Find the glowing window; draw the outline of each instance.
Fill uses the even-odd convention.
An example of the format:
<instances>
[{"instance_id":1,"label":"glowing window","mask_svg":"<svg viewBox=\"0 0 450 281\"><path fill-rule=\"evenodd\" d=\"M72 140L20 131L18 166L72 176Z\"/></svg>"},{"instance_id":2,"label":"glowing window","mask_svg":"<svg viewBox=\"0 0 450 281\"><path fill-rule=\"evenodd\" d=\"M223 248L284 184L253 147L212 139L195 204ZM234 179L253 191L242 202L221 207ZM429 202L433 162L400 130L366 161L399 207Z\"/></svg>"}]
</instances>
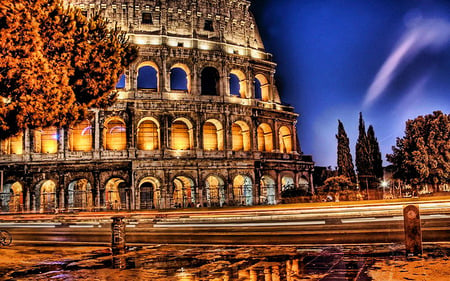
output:
<instances>
[{"instance_id":1,"label":"glowing window","mask_svg":"<svg viewBox=\"0 0 450 281\"><path fill-rule=\"evenodd\" d=\"M288 127L284 126L282 126L279 130L279 134L280 152L283 153L291 153L292 151L292 136L291 132Z\"/></svg>"},{"instance_id":2,"label":"glowing window","mask_svg":"<svg viewBox=\"0 0 450 281\"><path fill-rule=\"evenodd\" d=\"M271 127L268 124L264 123L259 126L257 130L258 150L260 151L264 151L269 152L273 151L273 136Z\"/></svg>"},{"instance_id":3,"label":"glowing window","mask_svg":"<svg viewBox=\"0 0 450 281\"><path fill-rule=\"evenodd\" d=\"M49 127L39 130L34 130L34 152L39 153L56 153L58 148L58 141L59 137L58 135L57 128L55 127Z\"/></svg>"},{"instance_id":4,"label":"glowing window","mask_svg":"<svg viewBox=\"0 0 450 281\"><path fill-rule=\"evenodd\" d=\"M255 76L255 81L254 79L255 85L255 99L259 99L263 101L269 101L269 90L270 86L268 81L266 77L264 75L260 74L259 74Z\"/></svg>"},{"instance_id":5,"label":"glowing window","mask_svg":"<svg viewBox=\"0 0 450 281\"><path fill-rule=\"evenodd\" d=\"M124 121L119 118L114 118L105 122L105 125L103 130L104 142L104 148L107 150L125 150L127 146L126 139L126 126Z\"/></svg>"},{"instance_id":6,"label":"glowing window","mask_svg":"<svg viewBox=\"0 0 450 281\"><path fill-rule=\"evenodd\" d=\"M146 120L142 122L141 122L138 129L137 135L137 139L138 149L150 151L159 149L159 129L157 125L154 121L150 120Z\"/></svg>"},{"instance_id":7,"label":"glowing window","mask_svg":"<svg viewBox=\"0 0 450 281\"><path fill-rule=\"evenodd\" d=\"M235 151L249 151L250 149L250 138L248 125L243 122L238 121L238 122L233 123L232 128L232 150Z\"/></svg>"},{"instance_id":8,"label":"glowing window","mask_svg":"<svg viewBox=\"0 0 450 281\"><path fill-rule=\"evenodd\" d=\"M22 154L23 152L23 133L19 133L18 135L10 137L6 139L1 141L1 152L4 154Z\"/></svg>"},{"instance_id":9,"label":"glowing window","mask_svg":"<svg viewBox=\"0 0 450 281\"><path fill-rule=\"evenodd\" d=\"M83 121L75 124L71 129L69 136L69 149L72 151L83 151L87 152L92 150L92 127L87 119Z\"/></svg>"},{"instance_id":10,"label":"glowing window","mask_svg":"<svg viewBox=\"0 0 450 281\"><path fill-rule=\"evenodd\" d=\"M172 144L172 149L177 150L188 150L192 148L191 140L192 136L192 134L191 130L186 123L180 120L176 120L172 125L172 132L171 136Z\"/></svg>"}]
</instances>

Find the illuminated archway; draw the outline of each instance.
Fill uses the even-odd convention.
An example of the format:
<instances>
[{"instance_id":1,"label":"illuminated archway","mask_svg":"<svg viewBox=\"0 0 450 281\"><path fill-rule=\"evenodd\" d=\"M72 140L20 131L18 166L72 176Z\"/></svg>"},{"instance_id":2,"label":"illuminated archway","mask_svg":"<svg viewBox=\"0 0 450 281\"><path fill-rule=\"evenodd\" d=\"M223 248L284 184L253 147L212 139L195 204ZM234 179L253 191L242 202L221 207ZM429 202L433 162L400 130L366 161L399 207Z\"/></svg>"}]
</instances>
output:
<instances>
[{"instance_id":1,"label":"illuminated archway","mask_svg":"<svg viewBox=\"0 0 450 281\"><path fill-rule=\"evenodd\" d=\"M280 152L283 153L291 153L292 151L292 135L290 129L286 126L282 126L279 130L279 136Z\"/></svg>"},{"instance_id":2,"label":"illuminated archway","mask_svg":"<svg viewBox=\"0 0 450 281\"><path fill-rule=\"evenodd\" d=\"M234 178L233 183L233 195L235 203L235 204L249 206L253 204L253 186L251 178L247 176L239 175Z\"/></svg>"},{"instance_id":3,"label":"illuminated archway","mask_svg":"<svg viewBox=\"0 0 450 281\"><path fill-rule=\"evenodd\" d=\"M298 185L299 189L301 189L305 191L309 191L309 184L308 180L303 177L300 177L298 181Z\"/></svg>"},{"instance_id":4,"label":"illuminated archway","mask_svg":"<svg viewBox=\"0 0 450 281\"><path fill-rule=\"evenodd\" d=\"M153 62L145 62L141 64L140 64L138 68L137 83L137 88L140 89L144 89L157 90L158 88L158 75L159 71L157 65Z\"/></svg>"},{"instance_id":5,"label":"illuminated archway","mask_svg":"<svg viewBox=\"0 0 450 281\"><path fill-rule=\"evenodd\" d=\"M268 80L265 76L261 74L257 74L255 77L255 97L256 99L260 99L263 101L269 101L269 91L270 85Z\"/></svg>"},{"instance_id":6,"label":"illuminated archway","mask_svg":"<svg viewBox=\"0 0 450 281\"><path fill-rule=\"evenodd\" d=\"M245 74L240 70L234 69L230 72L230 74L229 78L230 78L229 84L230 82L230 95L238 96L242 98L247 98L247 82Z\"/></svg>"},{"instance_id":7,"label":"illuminated archway","mask_svg":"<svg viewBox=\"0 0 450 281\"><path fill-rule=\"evenodd\" d=\"M1 147L1 153L6 154L15 154L19 155L23 154L23 133L20 133L16 135L0 141Z\"/></svg>"},{"instance_id":8,"label":"illuminated archway","mask_svg":"<svg viewBox=\"0 0 450 281\"><path fill-rule=\"evenodd\" d=\"M192 179L184 176L178 176L173 180L172 205L177 208L184 207L182 208L189 207L194 207L196 202L196 198L195 189L194 183Z\"/></svg>"},{"instance_id":9,"label":"illuminated archway","mask_svg":"<svg viewBox=\"0 0 450 281\"><path fill-rule=\"evenodd\" d=\"M41 212L53 212L57 206L56 201L57 196L56 193L56 183L51 180L47 180L43 182L42 183L40 187L40 208Z\"/></svg>"},{"instance_id":10,"label":"illuminated archway","mask_svg":"<svg viewBox=\"0 0 450 281\"><path fill-rule=\"evenodd\" d=\"M257 130L258 150L261 151L272 152L273 150L273 137L272 128L266 123L261 123L263 124L259 125Z\"/></svg>"},{"instance_id":11,"label":"illuminated archway","mask_svg":"<svg viewBox=\"0 0 450 281\"><path fill-rule=\"evenodd\" d=\"M250 132L249 127L246 122L240 121L238 121L232 124L232 150L235 151L250 151L251 146L250 143Z\"/></svg>"},{"instance_id":12,"label":"illuminated archway","mask_svg":"<svg viewBox=\"0 0 450 281\"><path fill-rule=\"evenodd\" d=\"M92 209L93 205L92 189L91 185L87 179L78 179L80 180L73 181L69 184L68 189L68 196L67 203L69 209L86 210Z\"/></svg>"},{"instance_id":13,"label":"illuminated archway","mask_svg":"<svg viewBox=\"0 0 450 281\"><path fill-rule=\"evenodd\" d=\"M201 95L210 95L215 96L219 95L219 85L220 77L219 73L217 69L213 67L206 67L202 70L201 75Z\"/></svg>"},{"instance_id":14,"label":"illuminated archway","mask_svg":"<svg viewBox=\"0 0 450 281\"><path fill-rule=\"evenodd\" d=\"M190 92L191 79L191 75L190 70L185 64L177 63L171 67L170 74L170 86L171 90L178 91L183 91Z\"/></svg>"},{"instance_id":15,"label":"illuminated archway","mask_svg":"<svg viewBox=\"0 0 450 281\"><path fill-rule=\"evenodd\" d=\"M175 150L188 150L193 149L193 127L191 123L187 119L183 118L178 118L172 123L171 134L171 148Z\"/></svg>"},{"instance_id":16,"label":"illuminated archway","mask_svg":"<svg viewBox=\"0 0 450 281\"><path fill-rule=\"evenodd\" d=\"M76 123L71 129L69 132L69 150L74 151L83 151L87 152L92 150L92 126L88 120L84 120L84 121Z\"/></svg>"},{"instance_id":17,"label":"illuminated archway","mask_svg":"<svg viewBox=\"0 0 450 281\"><path fill-rule=\"evenodd\" d=\"M217 150L222 151L223 149L223 129L222 125L218 120L214 119L209 119L211 120L206 121L204 125L203 126L203 144L204 150L211 151Z\"/></svg>"},{"instance_id":18,"label":"illuminated archway","mask_svg":"<svg viewBox=\"0 0 450 281\"><path fill-rule=\"evenodd\" d=\"M103 131L103 142L105 150L125 150L127 146L126 137L126 127L125 123L121 118L117 117L111 117L105 121Z\"/></svg>"},{"instance_id":19,"label":"illuminated archway","mask_svg":"<svg viewBox=\"0 0 450 281\"><path fill-rule=\"evenodd\" d=\"M0 195L0 204L1 202L0 210L6 212L18 212L23 210L23 189L22 184L18 182L13 182L15 183L6 183L3 187L3 191Z\"/></svg>"},{"instance_id":20,"label":"illuminated archway","mask_svg":"<svg viewBox=\"0 0 450 281\"><path fill-rule=\"evenodd\" d=\"M151 118L145 118L139 122L137 133L137 145L138 149L143 150L150 151L159 149L159 131L160 133L159 124L155 119Z\"/></svg>"},{"instance_id":21,"label":"illuminated archway","mask_svg":"<svg viewBox=\"0 0 450 281\"><path fill-rule=\"evenodd\" d=\"M263 176L261 179L260 183L261 189L261 203L271 205L276 204L276 186L275 182L271 177L267 176Z\"/></svg>"},{"instance_id":22,"label":"illuminated archway","mask_svg":"<svg viewBox=\"0 0 450 281\"><path fill-rule=\"evenodd\" d=\"M126 183L123 179L119 178L111 178L106 184L104 194L104 201L107 209L113 210L126 209L130 209L131 205L131 190L127 187Z\"/></svg>"},{"instance_id":23,"label":"illuminated archway","mask_svg":"<svg viewBox=\"0 0 450 281\"><path fill-rule=\"evenodd\" d=\"M39 153L57 153L58 149L58 141L59 137L58 133L57 128L52 126L53 127L47 127L42 129L38 129L34 130L33 135L34 133L34 152Z\"/></svg>"},{"instance_id":24,"label":"illuminated archway","mask_svg":"<svg viewBox=\"0 0 450 281\"><path fill-rule=\"evenodd\" d=\"M159 209L161 206L161 199L160 182L156 178L152 177L146 177L140 181L139 187L140 203L140 209L155 209L153 208Z\"/></svg>"},{"instance_id":25,"label":"illuminated archway","mask_svg":"<svg viewBox=\"0 0 450 281\"><path fill-rule=\"evenodd\" d=\"M293 189L295 187L294 185L294 181L292 177L287 176L283 176L281 181L282 187L282 191L289 189Z\"/></svg>"},{"instance_id":26,"label":"illuminated archway","mask_svg":"<svg viewBox=\"0 0 450 281\"><path fill-rule=\"evenodd\" d=\"M209 176L206 180L206 197L208 206L218 207L218 206L222 207L224 205L225 201L225 194L224 183L223 179L217 176Z\"/></svg>"}]
</instances>

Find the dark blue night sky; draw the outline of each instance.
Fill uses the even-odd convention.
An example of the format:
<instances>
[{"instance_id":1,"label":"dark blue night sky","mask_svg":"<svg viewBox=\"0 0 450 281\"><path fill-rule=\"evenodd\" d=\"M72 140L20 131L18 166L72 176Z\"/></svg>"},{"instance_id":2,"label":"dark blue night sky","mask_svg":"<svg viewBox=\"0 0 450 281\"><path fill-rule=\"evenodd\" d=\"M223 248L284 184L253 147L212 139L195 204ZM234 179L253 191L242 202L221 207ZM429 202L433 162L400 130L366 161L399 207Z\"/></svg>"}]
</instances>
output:
<instances>
[{"instance_id":1,"label":"dark blue night sky","mask_svg":"<svg viewBox=\"0 0 450 281\"><path fill-rule=\"evenodd\" d=\"M356 143L359 111L363 113L367 128L369 124L373 124L383 155L390 153L396 138L403 135L406 120L438 110L450 113L450 0L290 0L252 0L252 7L267 51L273 54L278 65L276 78L283 102L293 105L300 115L298 128L302 149L305 154L312 154L317 165L336 167L336 145L337 119L342 120L349 136L352 152ZM390 164L384 160L384 165Z\"/></svg>"}]
</instances>

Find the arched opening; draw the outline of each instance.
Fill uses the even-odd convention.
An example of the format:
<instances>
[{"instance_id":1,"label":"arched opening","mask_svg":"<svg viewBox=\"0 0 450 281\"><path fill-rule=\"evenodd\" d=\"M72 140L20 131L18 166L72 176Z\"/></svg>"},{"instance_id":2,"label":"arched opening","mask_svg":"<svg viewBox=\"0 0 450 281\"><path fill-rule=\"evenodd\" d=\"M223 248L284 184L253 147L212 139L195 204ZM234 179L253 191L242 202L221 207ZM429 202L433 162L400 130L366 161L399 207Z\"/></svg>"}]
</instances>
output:
<instances>
[{"instance_id":1,"label":"arched opening","mask_svg":"<svg viewBox=\"0 0 450 281\"><path fill-rule=\"evenodd\" d=\"M148 119L146 118L139 123L137 133L137 143L138 149L143 150L150 151L159 149L159 124L153 119Z\"/></svg>"},{"instance_id":2,"label":"arched opening","mask_svg":"<svg viewBox=\"0 0 450 281\"><path fill-rule=\"evenodd\" d=\"M147 62L143 64L138 68L137 83L137 88L140 89L145 89L156 90L158 87L158 68L155 63L151 62Z\"/></svg>"},{"instance_id":3,"label":"arched opening","mask_svg":"<svg viewBox=\"0 0 450 281\"><path fill-rule=\"evenodd\" d=\"M2 139L0 143L1 145L1 153L4 154L15 154L19 155L23 154L23 133L20 133L16 135L3 140Z\"/></svg>"},{"instance_id":4,"label":"arched opening","mask_svg":"<svg viewBox=\"0 0 450 281\"><path fill-rule=\"evenodd\" d=\"M250 145L250 131L248 126L245 122L241 121L238 121L232 124L232 150L235 151L249 151L251 146Z\"/></svg>"},{"instance_id":5,"label":"arched opening","mask_svg":"<svg viewBox=\"0 0 450 281\"><path fill-rule=\"evenodd\" d=\"M58 133L57 128L52 126L53 127L49 127L41 129L34 130L34 152L39 153L57 153L58 147L58 141L59 137Z\"/></svg>"},{"instance_id":6,"label":"arched opening","mask_svg":"<svg viewBox=\"0 0 450 281\"><path fill-rule=\"evenodd\" d=\"M269 101L269 91L270 85L267 78L263 75L261 74L257 74L254 81L255 83L255 98L264 101Z\"/></svg>"},{"instance_id":7,"label":"arched opening","mask_svg":"<svg viewBox=\"0 0 450 281\"><path fill-rule=\"evenodd\" d=\"M47 180L43 182L42 183L40 187L40 199L39 204L41 213L42 212L54 212L55 208L57 207L56 200L57 196L56 191L56 183L51 180Z\"/></svg>"},{"instance_id":8,"label":"arched opening","mask_svg":"<svg viewBox=\"0 0 450 281\"><path fill-rule=\"evenodd\" d=\"M172 149L177 150L189 150L193 148L193 130L192 125L187 119L181 118L176 120L172 123L171 138L171 145Z\"/></svg>"},{"instance_id":9,"label":"arched opening","mask_svg":"<svg viewBox=\"0 0 450 281\"><path fill-rule=\"evenodd\" d=\"M73 181L69 184L68 189L68 193L67 204L69 209L84 210L89 210L93 208L93 202L92 189L91 185L87 179L78 179L80 180Z\"/></svg>"},{"instance_id":10,"label":"arched opening","mask_svg":"<svg viewBox=\"0 0 450 281\"><path fill-rule=\"evenodd\" d=\"M106 208L110 210L131 209L131 190L123 179L117 178L111 178L106 184L104 194Z\"/></svg>"},{"instance_id":11,"label":"arched opening","mask_svg":"<svg viewBox=\"0 0 450 281\"><path fill-rule=\"evenodd\" d=\"M224 182L222 178L215 176L209 176L206 180L206 194L207 204L208 206L217 207L222 207L225 203L225 197Z\"/></svg>"},{"instance_id":12,"label":"arched opening","mask_svg":"<svg viewBox=\"0 0 450 281\"><path fill-rule=\"evenodd\" d=\"M258 150L261 151L272 152L273 150L273 137L272 128L266 123L261 123L263 124L259 125L257 130Z\"/></svg>"},{"instance_id":13,"label":"arched opening","mask_svg":"<svg viewBox=\"0 0 450 281\"><path fill-rule=\"evenodd\" d=\"M141 180L139 187L140 193L140 209L159 209L161 206L161 200L160 183L156 178L152 177L148 177Z\"/></svg>"},{"instance_id":14,"label":"arched opening","mask_svg":"<svg viewBox=\"0 0 450 281\"><path fill-rule=\"evenodd\" d=\"M218 120L212 119L207 121L206 121L203 127L203 144L204 150L211 151L218 151L216 150L222 151L223 149L223 130L222 125Z\"/></svg>"},{"instance_id":15,"label":"arched opening","mask_svg":"<svg viewBox=\"0 0 450 281\"><path fill-rule=\"evenodd\" d=\"M124 89L126 86L126 76L127 75L123 74L119 77L119 79L116 85L116 89Z\"/></svg>"},{"instance_id":16,"label":"arched opening","mask_svg":"<svg viewBox=\"0 0 450 281\"><path fill-rule=\"evenodd\" d=\"M172 204L170 204L176 208L194 207L196 202L195 193L195 188L193 180L187 177L183 176L177 176L173 181Z\"/></svg>"},{"instance_id":17,"label":"arched opening","mask_svg":"<svg viewBox=\"0 0 450 281\"><path fill-rule=\"evenodd\" d=\"M107 150L125 150L127 146L126 137L126 127L125 122L121 118L117 117L112 117L105 121L103 132L104 148Z\"/></svg>"},{"instance_id":18,"label":"arched opening","mask_svg":"<svg viewBox=\"0 0 450 281\"><path fill-rule=\"evenodd\" d=\"M261 203L265 204L272 205L276 204L276 187L275 182L271 177L267 176L263 176L261 179L260 183L261 189Z\"/></svg>"},{"instance_id":19,"label":"arched opening","mask_svg":"<svg viewBox=\"0 0 450 281\"><path fill-rule=\"evenodd\" d=\"M206 67L202 70L201 75L201 94L204 95L210 95L214 96L219 95L219 90L218 92L219 86L220 76L218 71L216 68L212 67Z\"/></svg>"},{"instance_id":20,"label":"arched opening","mask_svg":"<svg viewBox=\"0 0 450 281\"><path fill-rule=\"evenodd\" d=\"M23 189L22 184L18 182L13 182L15 183L6 183L3 187L3 191L0 195L0 210L4 212L18 212L23 210Z\"/></svg>"},{"instance_id":21,"label":"arched opening","mask_svg":"<svg viewBox=\"0 0 450 281\"><path fill-rule=\"evenodd\" d=\"M298 183L299 189L300 189L306 192L309 192L309 184L308 180L303 177L300 177L298 181Z\"/></svg>"},{"instance_id":22,"label":"arched opening","mask_svg":"<svg viewBox=\"0 0 450 281\"><path fill-rule=\"evenodd\" d=\"M287 176L283 176L281 181L282 187L282 191L288 190L289 189L293 189L295 188L294 183L294 181L292 177Z\"/></svg>"},{"instance_id":23,"label":"arched opening","mask_svg":"<svg viewBox=\"0 0 450 281\"><path fill-rule=\"evenodd\" d=\"M190 71L188 67L186 65L177 63L171 68L170 73L170 87L172 91L180 91L189 92L190 90Z\"/></svg>"},{"instance_id":24,"label":"arched opening","mask_svg":"<svg viewBox=\"0 0 450 281\"><path fill-rule=\"evenodd\" d=\"M81 151L88 152L92 150L92 126L88 120L83 120L85 121L79 122L72 126L69 132L69 150L74 151Z\"/></svg>"},{"instance_id":25,"label":"arched opening","mask_svg":"<svg viewBox=\"0 0 450 281\"><path fill-rule=\"evenodd\" d=\"M251 206L253 203L253 193L252 186L253 186L251 178L247 176L239 175L234 178L233 183L233 191L234 203L237 205Z\"/></svg>"},{"instance_id":26,"label":"arched opening","mask_svg":"<svg viewBox=\"0 0 450 281\"><path fill-rule=\"evenodd\" d=\"M289 128L285 126L282 126L279 130L279 134L280 152L283 153L291 153L292 151L292 136L291 132Z\"/></svg>"},{"instance_id":27,"label":"arched opening","mask_svg":"<svg viewBox=\"0 0 450 281\"><path fill-rule=\"evenodd\" d=\"M230 72L229 78L230 90L230 95L234 96L238 96L242 98L246 98L247 96L247 86L245 74L241 71L235 69Z\"/></svg>"}]
</instances>

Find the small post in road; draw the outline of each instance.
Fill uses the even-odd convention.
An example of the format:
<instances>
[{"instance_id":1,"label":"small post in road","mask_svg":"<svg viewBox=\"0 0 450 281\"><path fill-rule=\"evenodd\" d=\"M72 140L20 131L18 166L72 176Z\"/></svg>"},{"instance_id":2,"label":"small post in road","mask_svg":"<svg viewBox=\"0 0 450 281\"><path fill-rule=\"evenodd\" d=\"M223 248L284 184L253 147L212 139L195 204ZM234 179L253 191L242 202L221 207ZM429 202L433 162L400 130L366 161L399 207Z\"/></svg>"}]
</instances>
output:
<instances>
[{"instance_id":1,"label":"small post in road","mask_svg":"<svg viewBox=\"0 0 450 281\"><path fill-rule=\"evenodd\" d=\"M121 216L115 216L117 217L112 217L111 232L112 233L111 240L111 247L113 255L118 254L124 254L125 252L125 246L126 242L125 237L125 224L123 220L125 218Z\"/></svg>"},{"instance_id":2,"label":"small post in road","mask_svg":"<svg viewBox=\"0 0 450 281\"><path fill-rule=\"evenodd\" d=\"M419 209L417 206L412 205L408 205L403 209L405 238L406 255L411 255L418 256L422 255L422 240L421 223Z\"/></svg>"}]
</instances>

